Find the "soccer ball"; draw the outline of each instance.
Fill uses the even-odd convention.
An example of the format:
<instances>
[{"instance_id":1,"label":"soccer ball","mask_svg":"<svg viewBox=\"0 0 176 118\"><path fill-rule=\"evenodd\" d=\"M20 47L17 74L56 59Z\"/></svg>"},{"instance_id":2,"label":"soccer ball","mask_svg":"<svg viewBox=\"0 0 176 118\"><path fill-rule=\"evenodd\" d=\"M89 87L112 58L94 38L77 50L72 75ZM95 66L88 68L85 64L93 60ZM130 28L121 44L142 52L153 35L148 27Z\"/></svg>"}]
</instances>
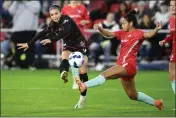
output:
<instances>
[{"instance_id":1,"label":"soccer ball","mask_svg":"<svg viewBox=\"0 0 176 118\"><path fill-rule=\"evenodd\" d=\"M80 68L84 63L84 57L82 53L80 52L73 52L69 55L69 59L68 59L70 66L77 68Z\"/></svg>"}]
</instances>

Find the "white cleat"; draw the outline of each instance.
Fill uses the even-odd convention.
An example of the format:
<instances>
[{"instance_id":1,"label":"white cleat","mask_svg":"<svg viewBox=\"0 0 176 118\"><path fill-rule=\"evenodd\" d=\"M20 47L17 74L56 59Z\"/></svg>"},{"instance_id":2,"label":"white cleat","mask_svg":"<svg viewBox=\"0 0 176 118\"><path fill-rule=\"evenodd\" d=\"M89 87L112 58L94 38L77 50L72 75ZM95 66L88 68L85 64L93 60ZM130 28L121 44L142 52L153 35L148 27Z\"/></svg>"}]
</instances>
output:
<instances>
[{"instance_id":1,"label":"white cleat","mask_svg":"<svg viewBox=\"0 0 176 118\"><path fill-rule=\"evenodd\" d=\"M76 109L79 108L83 108L86 102L86 99L81 99L83 100L79 100L79 101L75 106L74 108Z\"/></svg>"},{"instance_id":2,"label":"white cleat","mask_svg":"<svg viewBox=\"0 0 176 118\"><path fill-rule=\"evenodd\" d=\"M176 111L176 109L172 109L172 110Z\"/></svg>"}]
</instances>

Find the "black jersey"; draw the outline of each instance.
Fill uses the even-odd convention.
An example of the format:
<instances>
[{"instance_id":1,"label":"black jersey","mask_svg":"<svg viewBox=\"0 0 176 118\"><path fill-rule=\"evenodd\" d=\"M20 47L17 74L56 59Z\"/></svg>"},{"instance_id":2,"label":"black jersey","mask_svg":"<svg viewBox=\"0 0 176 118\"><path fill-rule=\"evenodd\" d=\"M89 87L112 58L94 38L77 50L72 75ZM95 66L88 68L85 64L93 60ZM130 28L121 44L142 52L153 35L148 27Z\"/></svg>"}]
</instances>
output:
<instances>
[{"instance_id":1,"label":"black jersey","mask_svg":"<svg viewBox=\"0 0 176 118\"><path fill-rule=\"evenodd\" d=\"M63 39L64 44L64 47L69 47L75 49L75 51L80 51L76 49L83 49L87 48L87 42L85 38L79 29L76 24L70 17L66 15L62 15L59 21L60 22L54 22L52 21L49 25L49 26L44 29L44 30L40 32L30 41L28 43L29 46L33 43L39 39L50 39L53 43L53 41L57 41Z\"/></svg>"}]
</instances>

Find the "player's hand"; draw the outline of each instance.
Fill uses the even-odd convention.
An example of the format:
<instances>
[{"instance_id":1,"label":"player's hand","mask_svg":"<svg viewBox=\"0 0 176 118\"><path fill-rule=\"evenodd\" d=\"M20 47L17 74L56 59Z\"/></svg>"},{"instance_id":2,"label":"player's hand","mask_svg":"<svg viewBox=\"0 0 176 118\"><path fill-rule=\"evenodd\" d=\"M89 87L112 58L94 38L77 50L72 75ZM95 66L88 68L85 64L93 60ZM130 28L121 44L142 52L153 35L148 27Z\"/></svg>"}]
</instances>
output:
<instances>
[{"instance_id":1,"label":"player's hand","mask_svg":"<svg viewBox=\"0 0 176 118\"><path fill-rule=\"evenodd\" d=\"M92 27L96 30L98 30L99 26L100 28L99 24L96 24Z\"/></svg>"},{"instance_id":2,"label":"player's hand","mask_svg":"<svg viewBox=\"0 0 176 118\"><path fill-rule=\"evenodd\" d=\"M159 45L162 46L166 43L165 40L163 40L159 42Z\"/></svg>"},{"instance_id":3,"label":"player's hand","mask_svg":"<svg viewBox=\"0 0 176 118\"><path fill-rule=\"evenodd\" d=\"M156 27L159 31L161 29L163 25L162 22L163 21L159 22L158 22Z\"/></svg>"},{"instance_id":4,"label":"player's hand","mask_svg":"<svg viewBox=\"0 0 176 118\"><path fill-rule=\"evenodd\" d=\"M40 42L42 45L47 45L45 44L51 43L51 40L49 39L45 39Z\"/></svg>"},{"instance_id":5,"label":"player's hand","mask_svg":"<svg viewBox=\"0 0 176 118\"><path fill-rule=\"evenodd\" d=\"M83 27L85 25L89 23L88 22L87 20L81 20L80 23Z\"/></svg>"},{"instance_id":6,"label":"player's hand","mask_svg":"<svg viewBox=\"0 0 176 118\"><path fill-rule=\"evenodd\" d=\"M20 49L24 49L25 52L29 47L27 43L19 43L17 45L19 50Z\"/></svg>"}]
</instances>

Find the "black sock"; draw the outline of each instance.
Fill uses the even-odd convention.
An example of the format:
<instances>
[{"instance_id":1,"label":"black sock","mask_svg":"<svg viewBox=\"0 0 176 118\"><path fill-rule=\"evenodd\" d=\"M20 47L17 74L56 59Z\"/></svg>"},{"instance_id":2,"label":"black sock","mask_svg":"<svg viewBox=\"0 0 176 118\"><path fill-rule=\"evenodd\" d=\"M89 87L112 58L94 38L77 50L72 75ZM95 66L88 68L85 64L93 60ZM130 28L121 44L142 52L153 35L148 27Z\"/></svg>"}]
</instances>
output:
<instances>
[{"instance_id":1,"label":"black sock","mask_svg":"<svg viewBox=\"0 0 176 118\"><path fill-rule=\"evenodd\" d=\"M80 80L84 82L88 81L88 77L87 73L83 74L79 74L80 78ZM83 96L87 96L86 95L87 90L83 91L85 92L81 92L82 97Z\"/></svg>"},{"instance_id":2,"label":"black sock","mask_svg":"<svg viewBox=\"0 0 176 118\"><path fill-rule=\"evenodd\" d=\"M64 72L62 71L67 71L68 73L69 69L69 63L67 59L63 59L61 62L60 67L60 73Z\"/></svg>"}]
</instances>

